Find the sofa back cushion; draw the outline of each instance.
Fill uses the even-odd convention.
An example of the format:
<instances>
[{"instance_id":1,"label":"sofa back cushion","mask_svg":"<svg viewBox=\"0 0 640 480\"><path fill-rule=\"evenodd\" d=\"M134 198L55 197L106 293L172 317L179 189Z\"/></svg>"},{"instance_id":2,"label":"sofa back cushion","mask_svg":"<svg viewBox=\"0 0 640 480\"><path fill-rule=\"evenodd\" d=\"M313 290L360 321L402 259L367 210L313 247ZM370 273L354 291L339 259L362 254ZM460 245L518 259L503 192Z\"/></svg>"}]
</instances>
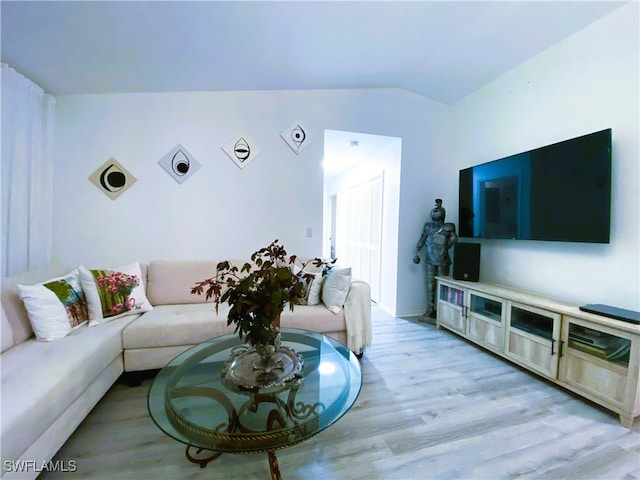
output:
<instances>
[{"instance_id":1,"label":"sofa back cushion","mask_svg":"<svg viewBox=\"0 0 640 480\"><path fill-rule=\"evenodd\" d=\"M6 351L14 345L13 340L12 328L4 309L4 307L0 304L1 315L0 334L0 342L1 344L0 353Z\"/></svg>"},{"instance_id":2,"label":"sofa back cushion","mask_svg":"<svg viewBox=\"0 0 640 480\"><path fill-rule=\"evenodd\" d=\"M153 261L148 264L147 297L152 305L190 304L197 303L205 303L205 295L191 294L191 290L197 282L213 277L216 272L217 261L196 260L192 261ZM231 261L240 268L244 262L240 261Z\"/></svg>"},{"instance_id":3,"label":"sofa back cushion","mask_svg":"<svg viewBox=\"0 0 640 480\"><path fill-rule=\"evenodd\" d=\"M63 275L69 272L74 267L64 266L51 266L44 269L32 272L23 273L15 276L2 279L1 292L1 299L3 314L7 317L2 319L2 327L0 331L2 338L1 344L3 352L13 346L23 342L34 335L29 319L28 314L23 302L20 297L17 285L22 284L26 285L35 284L51 278Z\"/></svg>"}]
</instances>

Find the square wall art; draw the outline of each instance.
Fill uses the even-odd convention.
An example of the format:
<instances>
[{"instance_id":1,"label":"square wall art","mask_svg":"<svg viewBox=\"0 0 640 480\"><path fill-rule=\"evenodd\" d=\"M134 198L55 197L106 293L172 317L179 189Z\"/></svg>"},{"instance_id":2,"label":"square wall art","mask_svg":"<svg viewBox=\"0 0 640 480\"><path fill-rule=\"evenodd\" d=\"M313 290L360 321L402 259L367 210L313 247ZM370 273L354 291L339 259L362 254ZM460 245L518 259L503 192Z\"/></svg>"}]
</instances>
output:
<instances>
[{"instance_id":1,"label":"square wall art","mask_svg":"<svg viewBox=\"0 0 640 480\"><path fill-rule=\"evenodd\" d=\"M300 154L306 147L310 143L312 139L307 129L303 126L301 122L295 122L280 134L283 139L291 148L296 154Z\"/></svg>"},{"instance_id":2,"label":"square wall art","mask_svg":"<svg viewBox=\"0 0 640 480\"><path fill-rule=\"evenodd\" d=\"M159 160L158 164L177 182L181 184L186 180L202 166L200 162L182 145L180 143Z\"/></svg>"},{"instance_id":3,"label":"square wall art","mask_svg":"<svg viewBox=\"0 0 640 480\"><path fill-rule=\"evenodd\" d=\"M255 144L245 133L237 136L222 147L225 152L236 164L239 168L243 168L258 156L260 152L259 148Z\"/></svg>"},{"instance_id":4,"label":"square wall art","mask_svg":"<svg viewBox=\"0 0 640 480\"><path fill-rule=\"evenodd\" d=\"M89 176L89 180L96 185L99 189L113 200L117 198L136 182L137 180L131 173L114 158L111 158Z\"/></svg>"}]
</instances>

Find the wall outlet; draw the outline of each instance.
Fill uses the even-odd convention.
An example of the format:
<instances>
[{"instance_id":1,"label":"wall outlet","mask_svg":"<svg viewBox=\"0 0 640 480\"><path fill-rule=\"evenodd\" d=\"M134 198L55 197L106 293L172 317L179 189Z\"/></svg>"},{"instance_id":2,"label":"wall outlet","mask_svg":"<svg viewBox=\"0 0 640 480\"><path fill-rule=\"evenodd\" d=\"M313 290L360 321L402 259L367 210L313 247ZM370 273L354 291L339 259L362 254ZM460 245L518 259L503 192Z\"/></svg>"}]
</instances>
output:
<instances>
[{"instance_id":1,"label":"wall outlet","mask_svg":"<svg viewBox=\"0 0 640 480\"><path fill-rule=\"evenodd\" d=\"M306 230L306 238L312 238L313 234L313 231L311 227L307 227Z\"/></svg>"}]
</instances>

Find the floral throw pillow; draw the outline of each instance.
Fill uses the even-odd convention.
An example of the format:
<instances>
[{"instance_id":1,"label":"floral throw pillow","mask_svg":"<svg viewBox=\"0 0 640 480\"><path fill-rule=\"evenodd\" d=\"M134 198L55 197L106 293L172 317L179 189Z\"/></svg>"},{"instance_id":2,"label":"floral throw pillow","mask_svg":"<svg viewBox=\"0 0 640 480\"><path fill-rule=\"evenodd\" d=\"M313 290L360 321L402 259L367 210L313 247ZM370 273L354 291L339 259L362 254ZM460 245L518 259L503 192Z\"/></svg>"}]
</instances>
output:
<instances>
[{"instance_id":1,"label":"floral throw pillow","mask_svg":"<svg viewBox=\"0 0 640 480\"><path fill-rule=\"evenodd\" d=\"M125 266L106 269L89 269L80 265L80 276L83 288L86 294L89 311L89 327L124 316L142 313L152 309L145 292L139 262Z\"/></svg>"},{"instance_id":2,"label":"floral throw pillow","mask_svg":"<svg viewBox=\"0 0 640 480\"><path fill-rule=\"evenodd\" d=\"M36 285L18 285L18 291L27 311L31 325L38 341L52 341L62 338L81 325L89 320L88 308L85 295L81 287L79 270L75 269L66 275L48 280Z\"/></svg>"}]
</instances>

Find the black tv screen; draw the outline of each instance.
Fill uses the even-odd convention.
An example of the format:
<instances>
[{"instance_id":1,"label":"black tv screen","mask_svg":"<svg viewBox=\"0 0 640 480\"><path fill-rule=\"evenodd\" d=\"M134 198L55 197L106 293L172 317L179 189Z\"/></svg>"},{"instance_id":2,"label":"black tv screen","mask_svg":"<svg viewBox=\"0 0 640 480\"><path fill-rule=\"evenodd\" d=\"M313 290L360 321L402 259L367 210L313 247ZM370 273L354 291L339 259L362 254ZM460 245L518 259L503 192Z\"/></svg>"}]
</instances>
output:
<instances>
[{"instance_id":1,"label":"black tv screen","mask_svg":"<svg viewBox=\"0 0 640 480\"><path fill-rule=\"evenodd\" d=\"M611 198L611 129L607 129L461 170L459 177L459 236L473 238L516 239L600 243L609 243Z\"/></svg>"}]
</instances>

